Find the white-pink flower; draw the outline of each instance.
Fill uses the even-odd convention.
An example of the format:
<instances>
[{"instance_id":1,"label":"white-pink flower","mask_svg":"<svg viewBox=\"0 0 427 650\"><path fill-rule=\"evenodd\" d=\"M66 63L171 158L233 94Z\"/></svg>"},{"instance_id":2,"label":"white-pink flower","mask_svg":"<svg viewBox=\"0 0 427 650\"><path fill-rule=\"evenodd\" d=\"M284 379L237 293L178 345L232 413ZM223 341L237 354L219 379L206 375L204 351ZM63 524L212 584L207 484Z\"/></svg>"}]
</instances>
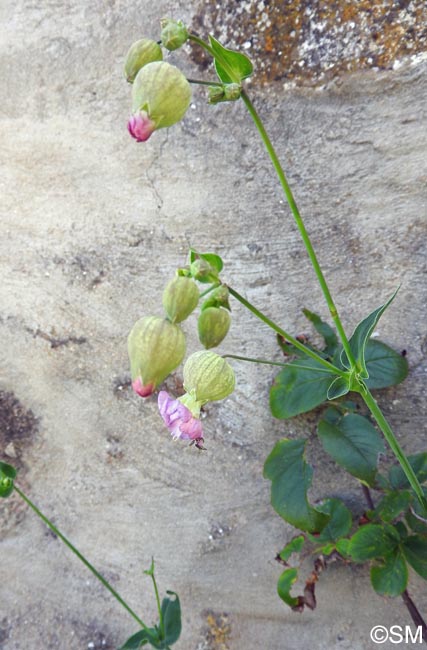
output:
<instances>
[{"instance_id":1,"label":"white-pink flower","mask_svg":"<svg viewBox=\"0 0 427 650\"><path fill-rule=\"evenodd\" d=\"M187 407L180 401L169 396L166 391L159 391L158 403L160 414L175 440L178 439L191 440L196 442L196 446L200 446L200 444L203 440L203 433L202 424L199 418L195 417Z\"/></svg>"},{"instance_id":2,"label":"white-pink flower","mask_svg":"<svg viewBox=\"0 0 427 650\"><path fill-rule=\"evenodd\" d=\"M139 142L144 142L149 138L156 128L156 124L148 115L146 111L141 110L131 116L128 122L128 130L131 135Z\"/></svg>"}]
</instances>

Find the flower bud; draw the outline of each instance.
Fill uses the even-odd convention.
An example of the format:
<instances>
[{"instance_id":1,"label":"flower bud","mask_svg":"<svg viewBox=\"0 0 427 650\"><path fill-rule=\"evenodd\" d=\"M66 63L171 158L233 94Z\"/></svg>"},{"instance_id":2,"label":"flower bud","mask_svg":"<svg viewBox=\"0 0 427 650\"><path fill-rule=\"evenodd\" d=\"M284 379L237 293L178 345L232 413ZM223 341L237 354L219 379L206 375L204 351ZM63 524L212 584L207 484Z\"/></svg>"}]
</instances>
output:
<instances>
[{"instance_id":1,"label":"flower bud","mask_svg":"<svg viewBox=\"0 0 427 650\"><path fill-rule=\"evenodd\" d=\"M242 89L240 85L241 84L232 83L228 84L214 86L210 86L208 90L209 94L208 99L209 104L215 104L220 102L229 101L236 101L241 97L241 93Z\"/></svg>"},{"instance_id":2,"label":"flower bud","mask_svg":"<svg viewBox=\"0 0 427 650\"><path fill-rule=\"evenodd\" d=\"M0 497L6 498L13 492L14 488L14 480L16 476L16 472L15 468L8 464L0 462Z\"/></svg>"},{"instance_id":3,"label":"flower bud","mask_svg":"<svg viewBox=\"0 0 427 650\"><path fill-rule=\"evenodd\" d=\"M206 300L203 302L202 309L203 311L209 307L223 307L231 311L229 300L229 291L226 285L222 284L210 292Z\"/></svg>"},{"instance_id":4,"label":"flower bud","mask_svg":"<svg viewBox=\"0 0 427 650\"><path fill-rule=\"evenodd\" d=\"M235 378L234 371L225 359L213 352L207 351L200 351L191 355L187 360L184 367L184 387L187 392L193 395L196 400L202 403L223 399L233 392L235 385Z\"/></svg>"},{"instance_id":5,"label":"flower bud","mask_svg":"<svg viewBox=\"0 0 427 650\"><path fill-rule=\"evenodd\" d=\"M207 349L218 346L226 336L230 327L231 319L229 312L222 308L212 307L208 307L201 312L198 321L198 331L199 339L202 344Z\"/></svg>"},{"instance_id":6,"label":"flower bud","mask_svg":"<svg viewBox=\"0 0 427 650\"><path fill-rule=\"evenodd\" d=\"M199 258L191 263L190 268L190 272L193 278L202 283L209 283L218 281L218 273L217 269L210 264L206 259Z\"/></svg>"},{"instance_id":7,"label":"flower bud","mask_svg":"<svg viewBox=\"0 0 427 650\"><path fill-rule=\"evenodd\" d=\"M160 20L162 29L161 34L162 46L171 51L178 49L187 41L189 35L187 30L182 21L175 21L168 18L164 18Z\"/></svg>"},{"instance_id":8,"label":"flower bud","mask_svg":"<svg viewBox=\"0 0 427 650\"><path fill-rule=\"evenodd\" d=\"M165 319L153 316L148 316L137 320L128 337L128 350L131 367L132 386L135 392L143 397L151 395L159 384L180 364L185 354L185 337L180 327Z\"/></svg>"},{"instance_id":9,"label":"flower bud","mask_svg":"<svg viewBox=\"0 0 427 650\"><path fill-rule=\"evenodd\" d=\"M181 276L176 276L166 287L163 293L163 305L169 320L173 323L177 323L183 321L191 314L198 304L199 298L199 291L193 279Z\"/></svg>"},{"instance_id":10,"label":"flower bud","mask_svg":"<svg viewBox=\"0 0 427 650\"><path fill-rule=\"evenodd\" d=\"M162 50L159 44L152 40L144 38L133 43L128 52L126 58L124 68L125 77L129 83L133 83L136 76L140 69L147 64L156 61L161 61L163 58Z\"/></svg>"},{"instance_id":11,"label":"flower bud","mask_svg":"<svg viewBox=\"0 0 427 650\"><path fill-rule=\"evenodd\" d=\"M186 78L179 69L163 61L157 61L148 64L141 68L135 78L132 88L132 108L133 114L128 125L129 133L139 141L145 141L154 130L170 126L181 120L188 109L191 99L191 88ZM144 138L138 139L133 122L142 120L147 125L149 119L149 126L143 129Z\"/></svg>"}]
</instances>

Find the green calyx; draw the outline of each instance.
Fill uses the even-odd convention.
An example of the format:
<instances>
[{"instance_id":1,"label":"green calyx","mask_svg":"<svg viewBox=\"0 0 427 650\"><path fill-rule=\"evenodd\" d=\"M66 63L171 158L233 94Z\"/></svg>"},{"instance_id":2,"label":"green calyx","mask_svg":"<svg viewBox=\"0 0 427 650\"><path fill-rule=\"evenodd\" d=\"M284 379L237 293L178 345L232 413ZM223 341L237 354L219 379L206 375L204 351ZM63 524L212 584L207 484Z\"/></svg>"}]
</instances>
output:
<instances>
[{"instance_id":1,"label":"green calyx","mask_svg":"<svg viewBox=\"0 0 427 650\"><path fill-rule=\"evenodd\" d=\"M164 291L162 299L164 308L169 320L173 323L178 323L184 320L191 314L198 304L199 298L199 291L196 284L192 278L179 275L169 282Z\"/></svg>"},{"instance_id":2,"label":"green calyx","mask_svg":"<svg viewBox=\"0 0 427 650\"><path fill-rule=\"evenodd\" d=\"M5 463L0 462L0 498L5 498L9 496L13 491L14 487L14 480L16 477L16 471L14 467Z\"/></svg>"},{"instance_id":3,"label":"green calyx","mask_svg":"<svg viewBox=\"0 0 427 650\"><path fill-rule=\"evenodd\" d=\"M161 36L162 45L171 52L181 47L188 39L189 35L187 30L182 21L175 21L168 18L164 18L160 20L162 29Z\"/></svg>"},{"instance_id":4,"label":"green calyx","mask_svg":"<svg viewBox=\"0 0 427 650\"><path fill-rule=\"evenodd\" d=\"M230 101L234 101L238 100L241 96L242 88L240 84L234 83L220 85L214 86L210 86L208 90L209 90L208 101L211 104L215 104L221 102Z\"/></svg>"},{"instance_id":5,"label":"green calyx","mask_svg":"<svg viewBox=\"0 0 427 650\"><path fill-rule=\"evenodd\" d=\"M231 318L229 312L225 309L221 307L209 307L202 310L198 320L198 331L199 339L202 344L207 349L218 346L223 341L229 330L231 322Z\"/></svg>"},{"instance_id":6,"label":"green calyx","mask_svg":"<svg viewBox=\"0 0 427 650\"><path fill-rule=\"evenodd\" d=\"M185 337L180 327L166 319L153 316L147 316L137 321L128 336L128 350L131 367L132 382L139 379L143 387L151 387L151 392L182 362L186 348Z\"/></svg>"},{"instance_id":7,"label":"green calyx","mask_svg":"<svg viewBox=\"0 0 427 650\"><path fill-rule=\"evenodd\" d=\"M190 105L191 97L191 88L186 78L179 69L163 61L154 61L141 68L135 78L132 88L132 110L134 114L144 110L155 124L157 129L171 126L182 119Z\"/></svg>"},{"instance_id":8,"label":"green calyx","mask_svg":"<svg viewBox=\"0 0 427 650\"><path fill-rule=\"evenodd\" d=\"M149 63L163 60L163 55L160 45L154 41L149 39L143 38L132 44L127 54L124 66L124 72L126 79L129 83L133 83L140 69Z\"/></svg>"},{"instance_id":9,"label":"green calyx","mask_svg":"<svg viewBox=\"0 0 427 650\"><path fill-rule=\"evenodd\" d=\"M223 399L233 392L235 385L235 377L233 369L224 358L213 352L207 351L200 351L190 355L184 366L184 389L189 393L199 402L204 403Z\"/></svg>"}]
</instances>

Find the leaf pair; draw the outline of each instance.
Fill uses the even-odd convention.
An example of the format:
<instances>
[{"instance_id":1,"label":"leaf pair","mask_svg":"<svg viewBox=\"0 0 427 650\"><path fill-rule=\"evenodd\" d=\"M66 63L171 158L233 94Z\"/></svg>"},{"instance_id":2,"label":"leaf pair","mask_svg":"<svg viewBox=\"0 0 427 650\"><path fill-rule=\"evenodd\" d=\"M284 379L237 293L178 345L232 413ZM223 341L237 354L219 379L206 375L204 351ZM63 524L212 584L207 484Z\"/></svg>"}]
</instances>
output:
<instances>
[{"instance_id":1,"label":"leaf pair","mask_svg":"<svg viewBox=\"0 0 427 650\"><path fill-rule=\"evenodd\" d=\"M161 618L163 625L163 634L159 626L141 630L129 638L119 650L136 650L148 644L157 649L163 650L174 644L179 639L181 632L181 610L179 598L175 592L167 591L167 594L176 597L172 600L171 598L164 598L161 607Z\"/></svg>"}]
</instances>

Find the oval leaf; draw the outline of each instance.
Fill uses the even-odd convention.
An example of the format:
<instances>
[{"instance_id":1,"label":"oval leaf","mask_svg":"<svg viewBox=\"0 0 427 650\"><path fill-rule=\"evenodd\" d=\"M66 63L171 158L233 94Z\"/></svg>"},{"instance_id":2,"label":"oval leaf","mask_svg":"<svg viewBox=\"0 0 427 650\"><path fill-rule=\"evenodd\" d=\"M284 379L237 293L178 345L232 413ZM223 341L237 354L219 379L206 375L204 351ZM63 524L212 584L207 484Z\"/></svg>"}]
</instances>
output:
<instances>
[{"instance_id":1,"label":"oval leaf","mask_svg":"<svg viewBox=\"0 0 427 650\"><path fill-rule=\"evenodd\" d=\"M402 546L402 549L406 559L413 569L422 577L427 580L427 539L425 536L417 535L407 537Z\"/></svg>"},{"instance_id":2,"label":"oval leaf","mask_svg":"<svg viewBox=\"0 0 427 650\"><path fill-rule=\"evenodd\" d=\"M176 597L173 600L169 598L163 598L161 609L165 633L165 636L164 640L167 645L173 645L180 637L182 627L181 618L181 610L179 598L175 592L167 591L168 595L172 595Z\"/></svg>"},{"instance_id":3,"label":"oval leaf","mask_svg":"<svg viewBox=\"0 0 427 650\"><path fill-rule=\"evenodd\" d=\"M350 377L344 377L338 376L330 385L327 392L327 400L334 400L345 395L349 392L351 382Z\"/></svg>"},{"instance_id":4,"label":"oval leaf","mask_svg":"<svg viewBox=\"0 0 427 650\"><path fill-rule=\"evenodd\" d=\"M270 391L270 406L273 416L280 419L286 419L311 410L327 400L328 390L336 375L332 373L324 372L325 368L314 359L304 359L304 368L296 367L301 364L299 360L288 364L275 378L275 382Z\"/></svg>"},{"instance_id":5,"label":"oval leaf","mask_svg":"<svg viewBox=\"0 0 427 650\"><path fill-rule=\"evenodd\" d=\"M370 559L379 558L393 552L399 540L391 534L390 527L374 524L366 524L359 529L350 539L347 551L353 560L357 562L364 562Z\"/></svg>"},{"instance_id":6,"label":"oval leaf","mask_svg":"<svg viewBox=\"0 0 427 650\"><path fill-rule=\"evenodd\" d=\"M144 629L131 636L119 650L137 650L142 647L149 643L153 644L155 646L159 647L160 642L156 628L150 628L147 630Z\"/></svg>"},{"instance_id":7,"label":"oval leaf","mask_svg":"<svg viewBox=\"0 0 427 650\"><path fill-rule=\"evenodd\" d=\"M293 538L282 550L278 555L278 558L284 562L288 562L287 561L293 553L299 553L304 545L305 539L303 535L300 535Z\"/></svg>"},{"instance_id":8,"label":"oval leaf","mask_svg":"<svg viewBox=\"0 0 427 650\"><path fill-rule=\"evenodd\" d=\"M367 343L365 350L365 362L369 377L364 381L369 389L379 389L399 384L407 377L408 371L408 364L407 359L382 342L371 338Z\"/></svg>"},{"instance_id":9,"label":"oval leaf","mask_svg":"<svg viewBox=\"0 0 427 650\"><path fill-rule=\"evenodd\" d=\"M344 537L349 533L352 523L352 516L350 511L340 499L332 498L323 502L317 509L319 511L330 516L329 522L327 523L318 537L312 539L315 543L333 542L337 541L339 538Z\"/></svg>"},{"instance_id":10,"label":"oval leaf","mask_svg":"<svg viewBox=\"0 0 427 650\"><path fill-rule=\"evenodd\" d=\"M376 508L375 511L383 521L389 523L392 521L405 510L407 509L412 499L410 492L406 491L394 491L384 496Z\"/></svg>"},{"instance_id":11,"label":"oval leaf","mask_svg":"<svg viewBox=\"0 0 427 650\"><path fill-rule=\"evenodd\" d=\"M332 423L329 418L320 421L318 427L318 434L325 450L337 463L358 479L370 485L374 484L377 471L378 454L385 451L383 441L379 433L365 417L355 414L348 414Z\"/></svg>"},{"instance_id":12,"label":"oval leaf","mask_svg":"<svg viewBox=\"0 0 427 650\"><path fill-rule=\"evenodd\" d=\"M424 483L427 479L427 452L421 452L421 453L409 456L408 455L408 460L416 475L419 482ZM405 474L400 466L393 466L389 471L389 478L392 488L398 489L410 487L409 483Z\"/></svg>"},{"instance_id":13,"label":"oval leaf","mask_svg":"<svg viewBox=\"0 0 427 650\"><path fill-rule=\"evenodd\" d=\"M264 469L264 477L272 481L271 494L271 503L276 512L287 521L299 529L311 532L319 532L329 520L329 516L323 514L314 509L307 501L307 491L311 484L313 472L311 466L305 462L304 455L306 440L293 440L283 439L276 444L265 462Z\"/></svg>"},{"instance_id":14,"label":"oval leaf","mask_svg":"<svg viewBox=\"0 0 427 650\"><path fill-rule=\"evenodd\" d=\"M380 565L371 567L371 582L376 592L381 595L395 597L401 594L406 588L408 580L408 569L404 558L401 552L398 551L388 556L384 560Z\"/></svg>"}]
</instances>

